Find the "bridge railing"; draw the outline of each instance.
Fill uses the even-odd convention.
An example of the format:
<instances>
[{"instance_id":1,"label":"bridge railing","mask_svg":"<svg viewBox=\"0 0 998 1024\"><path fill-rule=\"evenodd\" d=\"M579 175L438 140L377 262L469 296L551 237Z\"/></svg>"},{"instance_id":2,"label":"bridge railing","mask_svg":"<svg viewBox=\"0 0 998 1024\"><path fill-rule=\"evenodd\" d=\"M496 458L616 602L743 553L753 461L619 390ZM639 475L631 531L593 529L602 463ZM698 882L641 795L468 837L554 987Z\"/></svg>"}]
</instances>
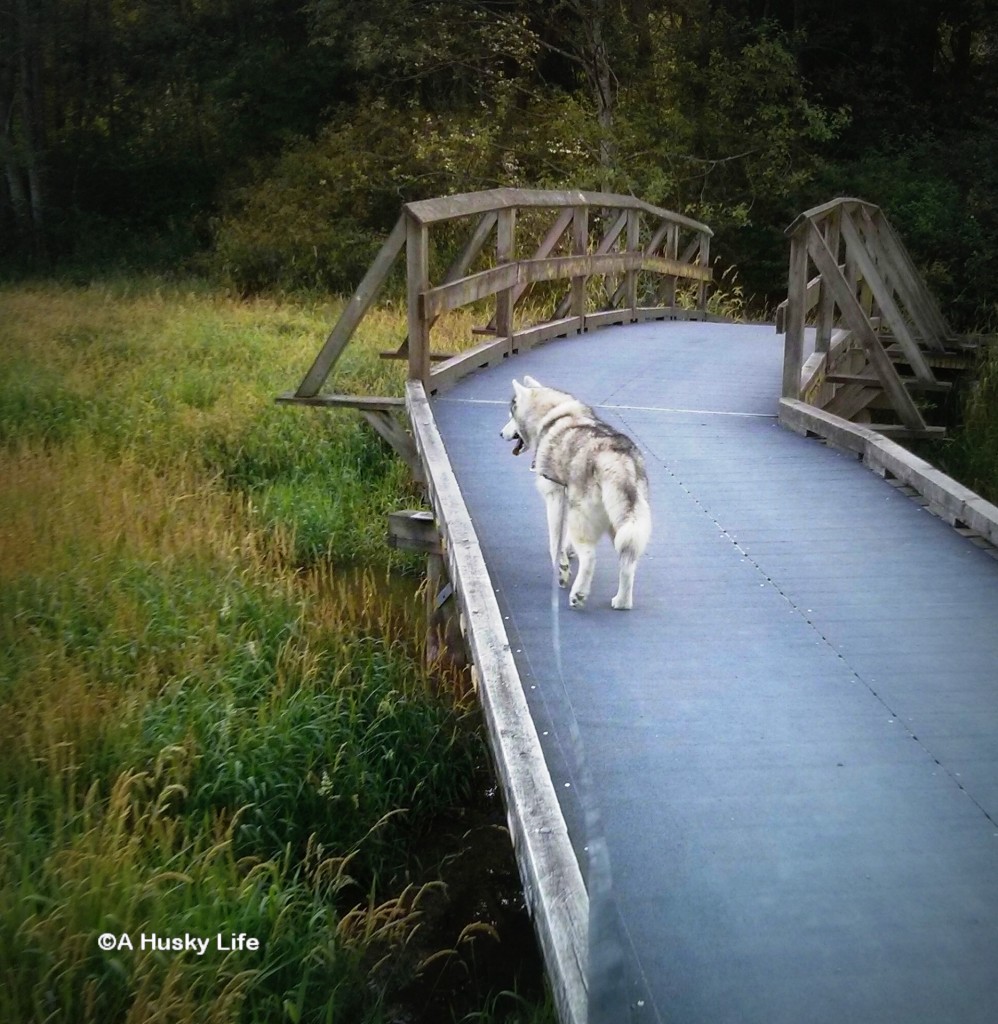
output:
<instances>
[{"instance_id":1,"label":"bridge railing","mask_svg":"<svg viewBox=\"0 0 998 1024\"><path fill-rule=\"evenodd\" d=\"M960 363L959 340L951 330L893 227L878 206L853 198L840 198L802 213L787 230L791 245L787 300L778 308L777 329L786 332L782 397L806 402L847 419L869 420L871 409L891 410L900 422L872 424L873 429L898 436L929 436L942 431L926 424L916 394L947 389L949 383L938 379L935 369ZM815 327L814 352L805 359L805 324L811 316Z\"/></svg>"},{"instance_id":2,"label":"bridge railing","mask_svg":"<svg viewBox=\"0 0 998 1024\"><path fill-rule=\"evenodd\" d=\"M421 381L429 395L446 387L467 373L550 338L609 324L651 319L705 318L708 285L711 280L709 226L629 196L593 192L498 189L409 203L346 307L298 389L279 400L304 404L353 406L372 417L400 405L402 399L321 392L344 348L405 250L408 334L398 350L384 355L408 361L408 379ZM432 328L442 314L484 299L494 302L494 316L475 331L485 339L470 350L452 355L433 351ZM465 231L464 242L438 282L430 280L435 233L444 232L451 243L456 229ZM523 326L524 309L536 314L539 304L530 300L531 287L561 288L538 322Z\"/></svg>"}]
</instances>

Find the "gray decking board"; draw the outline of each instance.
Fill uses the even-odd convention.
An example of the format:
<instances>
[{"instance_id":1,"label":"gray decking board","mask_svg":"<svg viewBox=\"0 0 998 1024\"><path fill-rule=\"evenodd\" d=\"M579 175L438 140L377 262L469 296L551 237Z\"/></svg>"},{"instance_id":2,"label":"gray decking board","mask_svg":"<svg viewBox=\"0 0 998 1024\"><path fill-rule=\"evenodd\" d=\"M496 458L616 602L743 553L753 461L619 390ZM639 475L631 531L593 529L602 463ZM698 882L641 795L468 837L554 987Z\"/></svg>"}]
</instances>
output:
<instances>
[{"instance_id":1,"label":"gray decking board","mask_svg":"<svg viewBox=\"0 0 998 1024\"><path fill-rule=\"evenodd\" d=\"M632 1019L678 1022L992 1022L998 1019L998 588L998 562L849 457L775 425L783 342L769 328L679 322L612 328L548 345L469 378L434 402L434 411L487 559L521 675L584 872L587 842L569 724L576 721L608 849L632 998L644 998ZM571 613L564 591L557 594L557 653L543 509L526 458L514 459L500 437L513 377L526 374L574 392L632 435L646 454L656 533L638 572L634 612L614 613L615 565L610 542L604 541L588 610Z\"/></svg>"}]
</instances>

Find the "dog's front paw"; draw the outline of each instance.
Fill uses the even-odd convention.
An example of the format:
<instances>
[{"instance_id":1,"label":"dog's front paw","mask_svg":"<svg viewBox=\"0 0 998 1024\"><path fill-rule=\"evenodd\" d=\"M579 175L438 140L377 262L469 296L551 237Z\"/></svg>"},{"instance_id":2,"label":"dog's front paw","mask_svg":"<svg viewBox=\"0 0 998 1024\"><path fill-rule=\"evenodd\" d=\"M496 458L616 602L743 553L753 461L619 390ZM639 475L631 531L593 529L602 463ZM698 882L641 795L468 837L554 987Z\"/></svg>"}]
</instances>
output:
<instances>
[{"instance_id":1,"label":"dog's front paw","mask_svg":"<svg viewBox=\"0 0 998 1024\"><path fill-rule=\"evenodd\" d=\"M614 610L630 610L632 607L632 601L624 597L614 596L611 600L611 605Z\"/></svg>"},{"instance_id":2,"label":"dog's front paw","mask_svg":"<svg viewBox=\"0 0 998 1024\"><path fill-rule=\"evenodd\" d=\"M570 606L573 608L580 609L584 608L588 597L588 593L577 593L573 592L570 596Z\"/></svg>"}]
</instances>

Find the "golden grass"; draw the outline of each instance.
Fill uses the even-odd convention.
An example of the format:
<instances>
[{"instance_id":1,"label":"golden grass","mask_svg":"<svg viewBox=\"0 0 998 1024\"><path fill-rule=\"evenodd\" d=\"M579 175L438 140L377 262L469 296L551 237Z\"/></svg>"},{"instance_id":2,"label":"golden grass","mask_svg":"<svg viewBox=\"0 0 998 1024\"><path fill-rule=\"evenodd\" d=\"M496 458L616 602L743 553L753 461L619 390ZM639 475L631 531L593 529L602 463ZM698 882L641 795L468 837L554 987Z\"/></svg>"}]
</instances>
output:
<instances>
[{"instance_id":1,"label":"golden grass","mask_svg":"<svg viewBox=\"0 0 998 1024\"><path fill-rule=\"evenodd\" d=\"M338 303L244 302L200 290L124 281L81 289L48 284L0 288L0 466L0 776L0 1018L95 1021L268 1021L292 1004L315 1014L342 997L346 1006L374 1005L359 962L363 935L401 934L415 919L388 912L390 893L337 922L327 878L355 852L348 846L298 864L288 850L246 860L233 849L243 807L222 805L208 813L189 814L200 764L209 753L198 722L224 722L227 707L273 746L259 751L251 734L230 736L235 756L273 757L258 764L314 800L322 771L338 778L303 708L331 715L330 690L350 690L342 714L372 732L355 740L366 786L395 792L409 724L440 736L437 756L446 757L456 725L440 725L439 701L417 685L421 607L413 582L390 579L387 560L363 568L319 559L306 570L295 560L298 506L310 494L320 533L326 520L384 535L374 481L387 501L400 477L348 414L276 408L273 396L298 384L336 318ZM264 959L195 962L148 953L109 958L94 947L99 931L213 932L231 927L267 938ZM406 367L376 358L405 336L405 317L397 308L373 309L344 358L335 389L400 394ZM459 789L470 755L462 754L462 769L415 765L411 793L426 794L432 773L442 794ZM288 783L279 758L314 743L319 760ZM291 512L286 524L261 512L271 493L287 494ZM445 330L464 345L467 324L452 320ZM423 726L412 716L425 701ZM365 725L370 700L378 712Z\"/></svg>"}]
</instances>

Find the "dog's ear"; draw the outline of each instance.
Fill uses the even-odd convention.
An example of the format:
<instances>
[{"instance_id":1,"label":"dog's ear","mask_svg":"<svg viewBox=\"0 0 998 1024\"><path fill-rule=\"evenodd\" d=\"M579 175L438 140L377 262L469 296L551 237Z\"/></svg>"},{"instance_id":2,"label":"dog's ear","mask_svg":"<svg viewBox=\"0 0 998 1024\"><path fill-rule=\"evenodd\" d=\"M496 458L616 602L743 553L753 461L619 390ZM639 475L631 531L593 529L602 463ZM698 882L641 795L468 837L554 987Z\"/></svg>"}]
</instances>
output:
<instances>
[{"instance_id":1,"label":"dog's ear","mask_svg":"<svg viewBox=\"0 0 998 1024\"><path fill-rule=\"evenodd\" d=\"M524 380L524 384L528 387L533 387L535 388L543 386L539 382L529 375L525 375Z\"/></svg>"}]
</instances>

